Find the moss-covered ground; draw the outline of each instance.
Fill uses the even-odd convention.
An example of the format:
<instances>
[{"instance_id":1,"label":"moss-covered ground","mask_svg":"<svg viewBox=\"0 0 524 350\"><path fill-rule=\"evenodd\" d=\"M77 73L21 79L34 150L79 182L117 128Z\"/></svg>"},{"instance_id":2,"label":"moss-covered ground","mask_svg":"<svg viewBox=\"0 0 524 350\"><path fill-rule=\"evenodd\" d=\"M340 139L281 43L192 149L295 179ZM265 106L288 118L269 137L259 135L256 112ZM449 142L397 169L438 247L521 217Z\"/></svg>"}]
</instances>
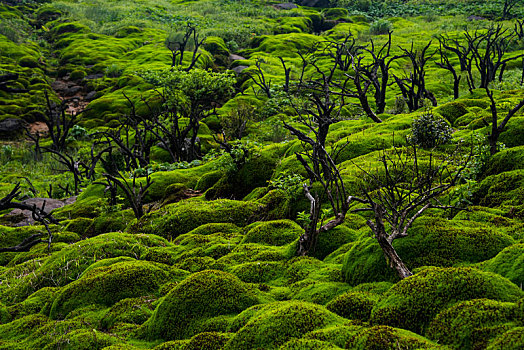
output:
<instances>
[{"instance_id":1,"label":"moss-covered ground","mask_svg":"<svg viewBox=\"0 0 524 350\"><path fill-rule=\"evenodd\" d=\"M334 159L349 195L361 195L364 170L379 177L385 174L379 156L407 147L414 119L425 113L440 116L452 130L451 142L418 152L421 168L432 159L443 159L461 144L461 158L473 153L462 180L443 196L455 209L429 210L414 222L407 237L394 242L395 249L414 275L401 281L390 267L366 222L371 216L365 212L348 213L343 224L320 235L310 256L295 256L310 205L301 188L308 174L294 155L306 149L285 127L284 122L308 132L297 112L305 100L285 93L284 59L292 81L315 72L312 66L302 67L302 59L313 46L317 49L351 34L357 45L381 47L388 39L382 30L392 30L391 55L402 55L401 47L420 49L430 42L429 53L439 50L439 34L462 42L464 30L484 32L496 24L518 37L509 43L504 59L524 54L522 23L524 5L520 1L504 16L504 0L484 1L465 0L299 1L295 4L256 0L30 1L6 1L0 3L0 76L16 73L17 78L0 87L0 123L12 119L22 120L32 135L32 141L23 127L0 135L0 199L18 183L22 184L17 201L34 197L65 199L75 196L73 176L53 154L35 152L34 138L48 115L46 93L52 105L65 101L68 114L78 112L77 127L64 142L63 151L81 164L106 145L101 135L117 132L132 145L138 144L140 129L128 132L116 128L131 115L144 123L167 105L160 98L172 92L178 99L173 112L182 128L188 125L189 110L204 113L196 135L201 152L196 159L174 162L165 144L156 142L150 146L148 166L127 167L118 146L93 168L93 176L82 180L76 201L52 212L61 224L49 226L54 238L49 248L45 241L20 252L0 252L0 349L470 349L524 349L524 108L512 117L499 137L500 151L491 157L487 143L492 121L491 103L484 89L469 89L466 75L461 76L459 98L453 99L453 75L437 66L441 56L436 52L426 65L425 84L439 104L434 108L427 98L419 110L409 112L397 84L389 84L380 124L365 116L355 99L349 98L327 134L326 147L338 154ZM222 77L226 92L216 82L204 88L191 80L169 80L178 86L162 86L162 77L173 75L171 46L185 34L189 24L195 27L201 41L193 71L203 77ZM489 84L501 119L524 97L523 62L521 57L504 65L504 75ZM33 234L47 235L43 225L23 226L0 210L0 248L15 246ZM153 182L142 199L144 215L136 219L131 202L120 187L112 199L105 173L119 172L136 191L146 184L146 173ZM390 74L407 77L412 65L405 56L392 62ZM181 68L191 65L194 42L189 41ZM41 147L53 146L44 127L41 131ZM224 152L219 143L227 139L234 152ZM196 98L211 102L203 108L191 104ZM261 71L269 86L266 92L259 83ZM450 54L450 63L459 70L459 59ZM475 67L472 77L478 86L480 75ZM326 69L325 55L316 63ZM109 169L112 158L117 169Z\"/></svg>"}]
</instances>

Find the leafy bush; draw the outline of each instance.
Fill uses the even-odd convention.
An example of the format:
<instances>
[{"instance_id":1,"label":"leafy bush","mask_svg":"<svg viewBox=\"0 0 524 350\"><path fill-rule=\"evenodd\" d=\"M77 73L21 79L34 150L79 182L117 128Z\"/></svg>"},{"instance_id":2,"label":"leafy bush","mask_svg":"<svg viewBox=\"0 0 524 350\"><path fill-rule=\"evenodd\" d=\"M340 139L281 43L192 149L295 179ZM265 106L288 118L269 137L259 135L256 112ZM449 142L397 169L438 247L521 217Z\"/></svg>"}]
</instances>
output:
<instances>
[{"instance_id":1,"label":"leafy bush","mask_svg":"<svg viewBox=\"0 0 524 350\"><path fill-rule=\"evenodd\" d=\"M371 35L377 35L388 34L390 30L391 31L393 27L391 23L387 20L383 19L379 19L371 24L369 30Z\"/></svg>"},{"instance_id":2,"label":"leafy bush","mask_svg":"<svg viewBox=\"0 0 524 350\"><path fill-rule=\"evenodd\" d=\"M426 148L432 148L436 146L448 143L452 138L452 129L445 120L430 113L426 113L414 120L412 126L412 134L408 137L408 141L413 144Z\"/></svg>"},{"instance_id":3,"label":"leafy bush","mask_svg":"<svg viewBox=\"0 0 524 350\"><path fill-rule=\"evenodd\" d=\"M116 78L121 76L123 72L123 68L118 65L119 64L113 63L106 68L105 72L106 76L112 78Z\"/></svg>"}]
</instances>

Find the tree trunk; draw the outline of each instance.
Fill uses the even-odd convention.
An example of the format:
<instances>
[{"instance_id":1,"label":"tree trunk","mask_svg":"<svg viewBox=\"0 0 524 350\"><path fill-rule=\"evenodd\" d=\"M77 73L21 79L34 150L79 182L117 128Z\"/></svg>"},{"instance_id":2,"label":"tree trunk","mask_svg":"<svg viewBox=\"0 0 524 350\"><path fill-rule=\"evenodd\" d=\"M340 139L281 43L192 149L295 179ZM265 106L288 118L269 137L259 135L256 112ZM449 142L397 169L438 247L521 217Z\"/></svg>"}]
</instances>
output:
<instances>
[{"instance_id":1,"label":"tree trunk","mask_svg":"<svg viewBox=\"0 0 524 350\"><path fill-rule=\"evenodd\" d=\"M375 236L388 262L390 267L394 269L401 280L414 274L406 267L406 266L398 255L396 251L392 245L388 242L387 237L385 233L380 233Z\"/></svg>"}]
</instances>

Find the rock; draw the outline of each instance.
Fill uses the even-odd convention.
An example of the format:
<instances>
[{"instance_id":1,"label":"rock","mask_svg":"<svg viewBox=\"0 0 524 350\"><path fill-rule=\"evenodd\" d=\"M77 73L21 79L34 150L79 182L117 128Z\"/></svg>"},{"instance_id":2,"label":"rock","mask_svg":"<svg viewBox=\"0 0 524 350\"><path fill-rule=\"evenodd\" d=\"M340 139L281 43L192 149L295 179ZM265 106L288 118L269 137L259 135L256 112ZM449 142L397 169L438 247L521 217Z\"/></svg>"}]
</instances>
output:
<instances>
[{"instance_id":1,"label":"rock","mask_svg":"<svg viewBox=\"0 0 524 350\"><path fill-rule=\"evenodd\" d=\"M83 79L88 80L99 79L104 77L104 74L102 73L97 73L95 74L90 74L88 75Z\"/></svg>"},{"instance_id":2,"label":"rock","mask_svg":"<svg viewBox=\"0 0 524 350\"><path fill-rule=\"evenodd\" d=\"M474 15L472 15L466 18L467 21L471 21L486 20L486 18L480 16Z\"/></svg>"},{"instance_id":3,"label":"rock","mask_svg":"<svg viewBox=\"0 0 524 350\"><path fill-rule=\"evenodd\" d=\"M330 1L328 0L301 0L297 1L297 4L301 6L314 7L318 7L325 8L330 7Z\"/></svg>"},{"instance_id":4,"label":"rock","mask_svg":"<svg viewBox=\"0 0 524 350\"><path fill-rule=\"evenodd\" d=\"M85 95L84 100L87 101L91 101L95 99L96 97L96 93L98 92L94 91L93 91L89 92L89 93Z\"/></svg>"},{"instance_id":5,"label":"rock","mask_svg":"<svg viewBox=\"0 0 524 350\"><path fill-rule=\"evenodd\" d=\"M288 3L285 3L275 4L274 7L281 10L289 10L294 9L298 7L296 4L287 2Z\"/></svg>"},{"instance_id":6,"label":"rock","mask_svg":"<svg viewBox=\"0 0 524 350\"><path fill-rule=\"evenodd\" d=\"M0 139L4 140L11 139L15 139L19 137L24 133L26 126L26 122L20 119L10 118L6 118L0 122Z\"/></svg>"},{"instance_id":7,"label":"rock","mask_svg":"<svg viewBox=\"0 0 524 350\"><path fill-rule=\"evenodd\" d=\"M64 96L73 96L82 90L82 87L77 85L72 85L63 91Z\"/></svg>"},{"instance_id":8,"label":"rock","mask_svg":"<svg viewBox=\"0 0 524 350\"><path fill-rule=\"evenodd\" d=\"M53 210L64 206L68 204L73 204L77 197L72 197L65 200L61 200L49 198L38 198L31 198L21 201L20 203L32 206L32 205L36 205L36 207L41 208L44 202L45 202L44 210L49 213ZM2 217L2 221L11 223L11 226L18 227L31 225L35 223L35 220L33 219L31 211L18 209L15 209L10 212Z\"/></svg>"},{"instance_id":9,"label":"rock","mask_svg":"<svg viewBox=\"0 0 524 350\"><path fill-rule=\"evenodd\" d=\"M247 66L242 65L238 66L231 69L237 74L241 74L240 73L247 68L249 67Z\"/></svg>"},{"instance_id":10,"label":"rock","mask_svg":"<svg viewBox=\"0 0 524 350\"><path fill-rule=\"evenodd\" d=\"M246 60L246 58L239 55L234 54L230 54L229 59L233 61L240 60Z\"/></svg>"}]
</instances>

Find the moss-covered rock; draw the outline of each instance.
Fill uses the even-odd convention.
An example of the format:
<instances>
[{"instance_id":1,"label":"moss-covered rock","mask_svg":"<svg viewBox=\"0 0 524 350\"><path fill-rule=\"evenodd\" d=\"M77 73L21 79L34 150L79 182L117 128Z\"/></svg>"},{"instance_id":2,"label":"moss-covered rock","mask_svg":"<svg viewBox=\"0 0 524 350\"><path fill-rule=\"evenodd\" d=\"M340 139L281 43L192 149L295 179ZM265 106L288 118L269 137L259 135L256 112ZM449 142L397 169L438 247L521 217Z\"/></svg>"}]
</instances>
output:
<instances>
[{"instance_id":1,"label":"moss-covered rock","mask_svg":"<svg viewBox=\"0 0 524 350\"><path fill-rule=\"evenodd\" d=\"M372 310L380 298L374 294L366 292L349 292L338 296L326 305L327 309L347 319L367 321L369 320Z\"/></svg>"},{"instance_id":2,"label":"moss-covered rock","mask_svg":"<svg viewBox=\"0 0 524 350\"><path fill-rule=\"evenodd\" d=\"M447 120L453 125L457 119L466 114L468 110L464 104L460 102L454 101L455 102L450 102L436 108L435 111Z\"/></svg>"},{"instance_id":3,"label":"moss-covered rock","mask_svg":"<svg viewBox=\"0 0 524 350\"><path fill-rule=\"evenodd\" d=\"M436 315L441 311L458 302L480 298L487 298L507 302L513 302L519 299L523 294L522 290L508 280L498 275L470 268L428 268L415 275L401 280L386 293L384 298L374 308L371 315L371 322L378 324L385 324L414 331L421 334Z\"/></svg>"},{"instance_id":4,"label":"moss-covered rock","mask_svg":"<svg viewBox=\"0 0 524 350\"><path fill-rule=\"evenodd\" d=\"M519 244L515 244L507 247L493 258L480 264L479 263L479 268L485 271L493 272L507 278L517 285L522 285L524 282L524 242Z\"/></svg>"},{"instance_id":5,"label":"moss-covered rock","mask_svg":"<svg viewBox=\"0 0 524 350\"><path fill-rule=\"evenodd\" d=\"M357 238L358 234L356 231L351 229L346 226L338 226L328 232L324 232L318 236L316 245L311 255L314 257L322 260L324 258L344 244L349 243L353 241Z\"/></svg>"},{"instance_id":6,"label":"moss-covered rock","mask_svg":"<svg viewBox=\"0 0 524 350\"><path fill-rule=\"evenodd\" d=\"M472 201L482 206L493 207L504 205L510 206L513 205L521 205L524 201L524 170L515 170L511 171L489 176L482 180L478 186L474 189Z\"/></svg>"},{"instance_id":7,"label":"moss-covered rock","mask_svg":"<svg viewBox=\"0 0 524 350\"><path fill-rule=\"evenodd\" d=\"M181 339L190 337L205 330L202 324L207 318L223 315L238 313L246 308L259 302L258 297L250 288L236 277L226 272L211 270L207 270L192 275L180 283L167 294L165 298L156 309L151 318L142 326L142 334L144 338L153 339Z\"/></svg>"},{"instance_id":8,"label":"moss-covered rock","mask_svg":"<svg viewBox=\"0 0 524 350\"><path fill-rule=\"evenodd\" d=\"M286 267L283 262L273 261L254 261L234 266L229 269L229 272L236 276L242 281L250 283L266 283L277 279L284 278L286 270Z\"/></svg>"},{"instance_id":9,"label":"moss-covered rock","mask_svg":"<svg viewBox=\"0 0 524 350\"><path fill-rule=\"evenodd\" d=\"M347 348L362 350L390 350L406 348L411 349L449 349L445 346L439 345L415 333L405 330L382 325L378 325L364 330L360 332L352 339L347 343Z\"/></svg>"},{"instance_id":10,"label":"moss-covered rock","mask_svg":"<svg viewBox=\"0 0 524 350\"><path fill-rule=\"evenodd\" d=\"M524 345L524 327L516 327L502 334L488 343L487 350L517 350L521 349Z\"/></svg>"},{"instance_id":11,"label":"moss-covered rock","mask_svg":"<svg viewBox=\"0 0 524 350\"><path fill-rule=\"evenodd\" d=\"M274 221L269 221L258 224L248 231L245 235L241 243L256 243L279 246L288 244L296 240L301 234L303 230L298 224L290 220L278 220Z\"/></svg>"},{"instance_id":12,"label":"moss-covered rock","mask_svg":"<svg viewBox=\"0 0 524 350\"><path fill-rule=\"evenodd\" d=\"M78 308L89 305L96 304L110 306L122 299L136 297L154 295L158 293L159 287L169 279L169 273L154 263L142 261L130 261L117 263L104 267L99 267L88 272L81 278L69 284L60 291L57 297L54 301L50 311L50 318L55 319L64 318L70 312Z\"/></svg>"},{"instance_id":13,"label":"moss-covered rock","mask_svg":"<svg viewBox=\"0 0 524 350\"><path fill-rule=\"evenodd\" d=\"M239 226L243 226L255 220L257 212L261 210L263 206L252 203L222 199L214 201L183 201L169 205L159 210L143 216L138 222L131 225L127 230L134 232L152 233L167 238L174 238L180 235L188 232L204 224L211 223L232 223Z\"/></svg>"},{"instance_id":14,"label":"moss-covered rock","mask_svg":"<svg viewBox=\"0 0 524 350\"><path fill-rule=\"evenodd\" d=\"M185 344L184 350L202 350L200 349L218 350L223 349L228 340L233 336L229 333L209 332L202 332L192 337L186 345Z\"/></svg>"},{"instance_id":15,"label":"moss-covered rock","mask_svg":"<svg viewBox=\"0 0 524 350\"><path fill-rule=\"evenodd\" d=\"M496 335L496 332L504 333L505 329L493 327L512 321L515 317L516 307L515 303L502 302L486 299L475 299L459 303L439 313L431 323L428 328L426 335L440 344L446 344L458 349L476 349L485 348L489 339Z\"/></svg>"},{"instance_id":16,"label":"moss-covered rock","mask_svg":"<svg viewBox=\"0 0 524 350\"><path fill-rule=\"evenodd\" d=\"M511 171L519 169L524 169L524 146L516 146L518 147L508 148L503 150L497 153L489 159L489 161L486 165L485 169L483 173L484 176L496 175L500 173Z\"/></svg>"},{"instance_id":17,"label":"moss-covered rock","mask_svg":"<svg viewBox=\"0 0 524 350\"><path fill-rule=\"evenodd\" d=\"M259 310L249 310L249 313L239 315L240 324L245 323L234 335L230 341L226 344L225 349L239 349L254 348L277 349L292 338L300 338L306 333L313 330L337 324L342 324L345 320L325 309L325 307L305 302L291 301L286 302L278 302L262 306Z\"/></svg>"},{"instance_id":18,"label":"moss-covered rock","mask_svg":"<svg viewBox=\"0 0 524 350\"><path fill-rule=\"evenodd\" d=\"M146 297L140 297L138 298L129 298L123 299L113 305L109 311L104 316L101 321L101 327L104 329L110 329L118 323L130 323L140 325L147 321L153 312L154 308L153 306L154 298Z\"/></svg>"},{"instance_id":19,"label":"moss-covered rock","mask_svg":"<svg viewBox=\"0 0 524 350\"><path fill-rule=\"evenodd\" d=\"M324 341L313 339L292 339L287 342L278 349L283 350L300 350L304 349L313 350L331 350L342 349L342 348Z\"/></svg>"}]
</instances>

